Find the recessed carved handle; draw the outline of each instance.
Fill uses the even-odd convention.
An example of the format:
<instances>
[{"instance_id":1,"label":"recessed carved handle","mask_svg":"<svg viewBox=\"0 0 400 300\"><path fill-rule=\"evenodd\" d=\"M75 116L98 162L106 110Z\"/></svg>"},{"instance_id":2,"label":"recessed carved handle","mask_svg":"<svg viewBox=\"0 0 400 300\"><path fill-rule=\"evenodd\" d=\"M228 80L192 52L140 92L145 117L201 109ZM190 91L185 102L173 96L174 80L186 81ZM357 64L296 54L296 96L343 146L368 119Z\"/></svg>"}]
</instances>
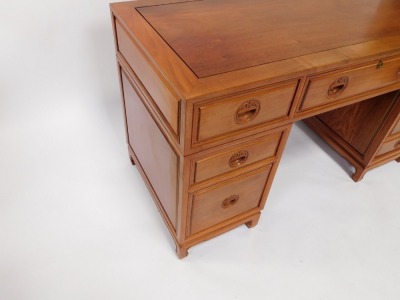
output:
<instances>
[{"instance_id":1,"label":"recessed carved handle","mask_svg":"<svg viewBox=\"0 0 400 300\"><path fill-rule=\"evenodd\" d=\"M400 68L398 69L396 74L398 79L400 79Z\"/></svg>"},{"instance_id":2,"label":"recessed carved handle","mask_svg":"<svg viewBox=\"0 0 400 300\"><path fill-rule=\"evenodd\" d=\"M258 100L254 99L247 101L240 105L235 115L235 122L238 124L243 124L247 123L251 121L256 117L259 112L260 108L260 104Z\"/></svg>"},{"instance_id":3,"label":"recessed carved handle","mask_svg":"<svg viewBox=\"0 0 400 300\"><path fill-rule=\"evenodd\" d=\"M400 148L400 140L396 142L394 146L394 149L396 149Z\"/></svg>"},{"instance_id":4,"label":"recessed carved handle","mask_svg":"<svg viewBox=\"0 0 400 300\"><path fill-rule=\"evenodd\" d=\"M327 92L327 96L330 98L334 98L340 95L346 88L348 84L348 80L349 81L347 76L343 76L335 80L330 86Z\"/></svg>"},{"instance_id":5,"label":"recessed carved handle","mask_svg":"<svg viewBox=\"0 0 400 300\"><path fill-rule=\"evenodd\" d=\"M222 202L222 208L226 209L227 208L231 207L237 203L239 199L239 196L237 195L231 195Z\"/></svg>"},{"instance_id":6,"label":"recessed carved handle","mask_svg":"<svg viewBox=\"0 0 400 300\"><path fill-rule=\"evenodd\" d=\"M249 153L248 152L247 150L241 150L232 155L232 156L229 161L229 164L231 168L237 167L245 163L248 158Z\"/></svg>"}]
</instances>

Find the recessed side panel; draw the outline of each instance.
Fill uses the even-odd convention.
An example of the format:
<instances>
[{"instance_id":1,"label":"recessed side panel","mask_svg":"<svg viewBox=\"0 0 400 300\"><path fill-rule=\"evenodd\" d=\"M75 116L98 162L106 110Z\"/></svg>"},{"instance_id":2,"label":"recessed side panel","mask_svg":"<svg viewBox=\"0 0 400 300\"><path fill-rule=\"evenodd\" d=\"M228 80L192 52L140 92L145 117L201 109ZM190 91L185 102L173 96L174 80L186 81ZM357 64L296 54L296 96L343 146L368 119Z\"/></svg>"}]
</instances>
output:
<instances>
[{"instance_id":1,"label":"recessed side panel","mask_svg":"<svg viewBox=\"0 0 400 300\"><path fill-rule=\"evenodd\" d=\"M339 137L345 142L350 145L364 157L370 145L381 128L392 108L398 93L399 92L395 91L364 101L337 109L317 116L319 119Z\"/></svg>"},{"instance_id":2,"label":"recessed side panel","mask_svg":"<svg viewBox=\"0 0 400 300\"><path fill-rule=\"evenodd\" d=\"M129 145L131 146L156 194L172 224L176 228L177 207L178 167L179 157L173 150L145 107L132 84L122 70L122 80L128 130Z\"/></svg>"}]
</instances>

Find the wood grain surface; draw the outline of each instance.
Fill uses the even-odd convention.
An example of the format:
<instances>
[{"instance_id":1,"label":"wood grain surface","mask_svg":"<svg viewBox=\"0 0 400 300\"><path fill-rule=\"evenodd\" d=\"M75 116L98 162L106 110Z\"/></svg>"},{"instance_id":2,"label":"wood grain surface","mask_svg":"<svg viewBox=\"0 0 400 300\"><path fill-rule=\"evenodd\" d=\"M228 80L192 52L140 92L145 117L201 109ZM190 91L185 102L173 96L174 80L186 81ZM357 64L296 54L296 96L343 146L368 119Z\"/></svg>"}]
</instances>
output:
<instances>
[{"instance_id":1,"label":"wood grain surface","mask_svg":"<svg viewBox=\"0 0 400 300\"><path fill-rule=\"evenodd\" d=\"M400 33L400 19L398 14L400 2L396 0L356 0L348 1L326 0L303 0L300 5L296 5L300 1L288 0L273 1L257 0L204 0L198 1L143 7L137 9L149 23L191 69L200 78L277 61L364 42L369 40ZM371 27L371 21L376 24Z\"/></svg>"}]
</instances>

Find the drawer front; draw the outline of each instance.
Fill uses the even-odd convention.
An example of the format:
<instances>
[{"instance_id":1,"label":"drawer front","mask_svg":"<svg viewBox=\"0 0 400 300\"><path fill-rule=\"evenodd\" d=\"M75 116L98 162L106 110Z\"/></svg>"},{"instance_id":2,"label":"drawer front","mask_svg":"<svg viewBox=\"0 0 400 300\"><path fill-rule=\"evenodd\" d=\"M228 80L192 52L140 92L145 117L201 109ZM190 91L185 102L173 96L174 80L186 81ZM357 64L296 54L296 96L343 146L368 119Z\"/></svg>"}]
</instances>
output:
<instances>
[{"instance_id":1,"label":"drawer front","mask_svg":"<svg viewBox=\"0 0 400 300\"><path fill-rule=\"evenodd\" d=\"M272 166L270 165L254 172L220 185L211 188L204 191L200 191L193 194L191 198L191 215L188 230L189 234L194 234L199 232L212 226L255 208L259 207L265 185Z\"/></svg>"},{"instance_id":2,"label":"drawer front","mask_svg":"<svg viewBox=\"0 0 400 300\"><path fill-rule=\"evenodd\" d=\"M378 156L394 151L396 151L400 153L400 135L399 137L384 143L380 148L377 154L377 156Z\"/></svg>"},{"instance_id":3,"label":"drawer front","mask_svg":"<svg viewBox=\"0 0 400 300\"><path fill-rule=\"evenodd\" d=\"M280 140L282 136L282 132L279 132L272 135L265 136L254 141L210 154L205 157L198 158L194 162L194 173L193 180L195 184L217 176L231 172L240 170L244 170L256 163L271 158L275 158Z\"/></svg>"},{"instance_id":4,"label":"drawer front","mask_svg":"<svg viewBox=\"0 0 400 300\"><path fill-rule=\"evenodd\" d=\"M393 130L391 134L393 135L400 132L400 119L397 124Z\"/></svg>"},{"instance_id":5,"label":"drawer front","mask_svg":"<svg viewBox=\"0 0 400 300\"><path fill-rule=\"evenodd\" d=\"M288 118L297 85L297 80L288 84L268 89L264 89L244 95L234 96L195 106L194 130L197 141L207 140L224 134L241 130L256 125L277 120Z\"/></svg>"},{"instance_id":6,"label":"drawer front","mask_svg":"<svg viewBox=\"0 0 400 300\"><path fill-rule=\"evenodd\" d=\"M376 61L370 64L361 66L343 71L329 73L316 76L309 79L304 97L300 108L300 112L317 107L321 107L325 105L330 105L350 97L358 95L396 83L400 83L400 57L396 58L391 58L380 61Z\"/></svg>"}]
</instances>

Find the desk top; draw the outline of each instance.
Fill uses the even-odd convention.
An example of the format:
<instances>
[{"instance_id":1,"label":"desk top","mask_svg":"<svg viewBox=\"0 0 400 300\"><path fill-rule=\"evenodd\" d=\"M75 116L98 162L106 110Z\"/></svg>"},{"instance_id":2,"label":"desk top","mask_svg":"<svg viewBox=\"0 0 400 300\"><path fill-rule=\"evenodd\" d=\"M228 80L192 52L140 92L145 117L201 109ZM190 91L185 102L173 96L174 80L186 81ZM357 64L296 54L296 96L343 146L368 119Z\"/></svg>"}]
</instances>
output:
<instances>
[{"instance_id":1,"label":"desk top","mask_svg":"<svg viewBox=\"0 0 400 300\"><path fill-rule=\"evenodd\" d=\"M356 44L400 33L400 0L353 0L349 1L327 0L284 0L276 1L254 0L203 0L198 1L140 7L136 8L147 21L188 66L200 78L286 59Z\"/></svg>"},{"instance_id":2,"label":"desk top","mask_svg":"<svg viewBox=\"0 0 400 300\"><path fill-rule=\"evenodd\" d=\"M183 99L196 101L262 85L275 83L319 73L393 55L400 54L400 0L301 0L187 0L139 0L111 4L113 15L151 62L157 71Z\"/></svg>"}]
</instances>

